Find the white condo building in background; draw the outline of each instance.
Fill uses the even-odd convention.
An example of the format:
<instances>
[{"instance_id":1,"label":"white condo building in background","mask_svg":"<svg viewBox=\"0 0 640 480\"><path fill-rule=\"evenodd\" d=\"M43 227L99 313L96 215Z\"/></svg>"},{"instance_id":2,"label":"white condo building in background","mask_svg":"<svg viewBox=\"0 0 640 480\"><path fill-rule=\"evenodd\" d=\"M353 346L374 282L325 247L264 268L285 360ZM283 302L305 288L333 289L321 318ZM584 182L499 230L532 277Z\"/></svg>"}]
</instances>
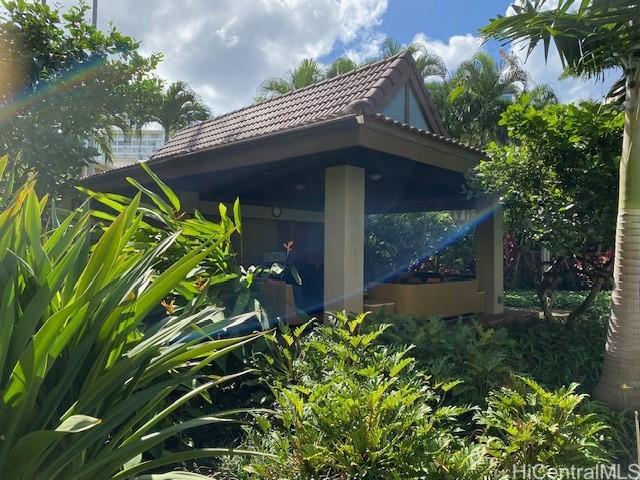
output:
<instances>
[{"instance_id":1,"label":"white condo building in background","mask_svg":"<svg viewBox=\"0 0 640 480\"><path fill-rule=\"evenodd\" d=\"M118 128L114 128L113 139L111 146L113 158L112 162L107 162L104 153L95 159L97 163L89 167L89 174L121 167L135 163L147 161L153 153L159 149L164 143L165 137L164 130L159 124L153 123L143 125L141 132L133 132L126 134Z\"/></svg>"}]
</instances>

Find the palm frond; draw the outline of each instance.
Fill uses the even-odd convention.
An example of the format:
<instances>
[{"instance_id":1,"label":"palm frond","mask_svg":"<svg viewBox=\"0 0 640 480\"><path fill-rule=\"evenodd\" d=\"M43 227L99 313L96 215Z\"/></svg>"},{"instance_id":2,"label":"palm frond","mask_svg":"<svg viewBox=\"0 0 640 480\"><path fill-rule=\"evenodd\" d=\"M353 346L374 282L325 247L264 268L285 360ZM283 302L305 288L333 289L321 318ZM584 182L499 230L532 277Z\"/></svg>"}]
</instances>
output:
<instances>
[{"instance_id":1,"label":"palm frond","mask_svg":"<svg viewBox=\"0 0 640 480\"><path fill-rule=\"evenodd\" d=\"M494 38L508 43L512 42L522 44L526 50L528 57L538 45L543 44L545 59L548 59L550 44L554 44L564 68L576 75L581 76L602 78L603 73L610 68L627 66L631 53L640 49L640 28L631 20L640 17L640 1L633 0L561 0L555 8L544 10L547 0L536 0L512 4L515 15L494 17L488 25L482 28L481 32L485 38Z\"/></svg>"},{"instance_id":2,"label":"palm frond","mask_svg":"<svg viewBox=\"0 0 640 480\"><path fill-rule=\"evenodd\" d=\"M341 57L332 62L327 70L326 75L327 78L331 78L348 72L354 70L358 68L358 64L349 58L347 57Z\"/></svg>"}]
</instances>

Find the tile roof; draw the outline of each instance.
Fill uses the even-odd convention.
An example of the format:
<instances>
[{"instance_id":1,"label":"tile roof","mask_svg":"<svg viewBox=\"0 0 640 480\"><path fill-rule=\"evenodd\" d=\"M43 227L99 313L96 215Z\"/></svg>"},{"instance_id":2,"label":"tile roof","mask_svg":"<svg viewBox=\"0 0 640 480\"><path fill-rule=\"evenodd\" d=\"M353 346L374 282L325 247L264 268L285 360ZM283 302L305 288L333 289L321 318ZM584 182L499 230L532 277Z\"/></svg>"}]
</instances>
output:
<instances>
[{"instance_id":1,"label":"tile roof","mask_svg":"<svg viewBox=\"0 0 640 480\"><path fill-rule=\"evenodd\" d=\"M283 95L223 115L181 130L153 155L151 159L156 159L179 156L200 151L212 149L216 147L323 121L332 118L361 113L375 114L380 108L387 95L398 82L405 82L410 70L415 68L412 56L404 52L397 55L347 73Z\"/></svg>"},{"instance_id":2,"label":"tile roof","mask_svg":"<svg viewBox=\"0 0 640 480\"><path fill-rule=\"evenodd\" d=\"M395 120L383 114L376 114L371 118L374 118L382 123L395 126L409 132L416 133L443 143L451 145L480 155L484 155L485 151L481 149L439 134L431 132L427 130L418 128L412 125Z\"/></svg>"}]
</instances>

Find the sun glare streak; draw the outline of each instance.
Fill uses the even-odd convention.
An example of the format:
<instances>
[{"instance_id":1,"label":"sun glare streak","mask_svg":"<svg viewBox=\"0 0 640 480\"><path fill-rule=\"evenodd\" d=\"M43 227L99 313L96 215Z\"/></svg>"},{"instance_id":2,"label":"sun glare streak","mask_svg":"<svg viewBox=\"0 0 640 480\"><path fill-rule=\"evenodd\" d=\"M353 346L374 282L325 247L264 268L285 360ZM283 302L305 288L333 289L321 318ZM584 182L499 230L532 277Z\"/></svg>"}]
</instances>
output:
<instances>
[{"instance_id":1,"label":"sun glare streak","mask_svg":"<svg viewBox=\"0 0 640 480\"><path fill-rule=\"evenodd\" d=\"M16 54L20 49L15 39L6 36L0 36L0 101L4 101L16 95L24 81L26 70L23 56Z\"/></svg>"},{"instance_id":2,"label":"sun glare streak","mask_svg":"<svg viewBox=\"0 0 640 480\"><path fill-rule=\"evenodd\" d=\"M0 107L0 124L10 120L26 110L33 108L50 108L47 101L65 93L69 93L82 85L99 78L99 74L106 61L106 57L93 60L88 60L68 70L63 74L56 77L39 83L30 92L22 85L22 93L16 94L0 92L0 98L9 98L7 102ZM24 82L25 74L18 69L11 73L6 73L0 77L0 85L11 88L11 81L21 80ZM12 59L2 58L3 62L9 63ZM6 68L0 68L0 76L3 70L11 70ZM21 65L18 60L15 65Z\"/></svg>"},{"instance_id":3,"label":"sun glare streak","mask_svg":"<svg viewBox=\"0 0 640 480\"><path fill-rule=\"evenodd\" d=\"M423 252L423 257L429 257L441 252L448 247L454 244L469 233L473 232L476 227L488 219L496 210L499 206L499 200L495 199L484 208L475 211L473 216L468 221L461 225L453 232L442 239L438 244L428 251ZM374 279L373 282L382 282L396 274L400 273L403 269L398 269L394 271L390 271L383 277ZM340 303L344 298L335 298L329 299L324 303L333 304ZM323 310L324 304L319 304L314 306L309 310L316 311ZM347 293L346 297L360 295L360 291L352 291ZM410 264L412 259L407 259L406 265Z\"/></svg>"}]
</instances>

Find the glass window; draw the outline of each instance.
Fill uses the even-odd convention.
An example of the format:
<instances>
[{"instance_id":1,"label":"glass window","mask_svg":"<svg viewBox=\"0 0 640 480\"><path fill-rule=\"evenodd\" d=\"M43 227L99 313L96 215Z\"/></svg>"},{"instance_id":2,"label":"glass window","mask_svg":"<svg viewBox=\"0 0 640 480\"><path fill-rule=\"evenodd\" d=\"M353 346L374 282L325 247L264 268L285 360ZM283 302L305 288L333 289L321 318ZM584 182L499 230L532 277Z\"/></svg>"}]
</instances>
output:
<instances>
[{"instance_id":1,"label":"glass window","mask_svg":"<svg viewBox=\"0 0 640 480\"><path fill-rule=\"evenodd\" d=\"M422 129L429 130L426 120L424 116L416 98L411 89L409 87L408 93L409 97L408 101L409 113L409 124L415 127Z\"/></svg>"},{"instance_id":2,"label":"glass window","mask_svg":"<svg viewBox=\"0 0 640 480\"><path fill-rule=\"evenodd\" d=\"M395 96L385 109L383 113L388 117L400 122L405 123L405 98L406 86L397 92Z\"/></svg>"}]
</instances>

